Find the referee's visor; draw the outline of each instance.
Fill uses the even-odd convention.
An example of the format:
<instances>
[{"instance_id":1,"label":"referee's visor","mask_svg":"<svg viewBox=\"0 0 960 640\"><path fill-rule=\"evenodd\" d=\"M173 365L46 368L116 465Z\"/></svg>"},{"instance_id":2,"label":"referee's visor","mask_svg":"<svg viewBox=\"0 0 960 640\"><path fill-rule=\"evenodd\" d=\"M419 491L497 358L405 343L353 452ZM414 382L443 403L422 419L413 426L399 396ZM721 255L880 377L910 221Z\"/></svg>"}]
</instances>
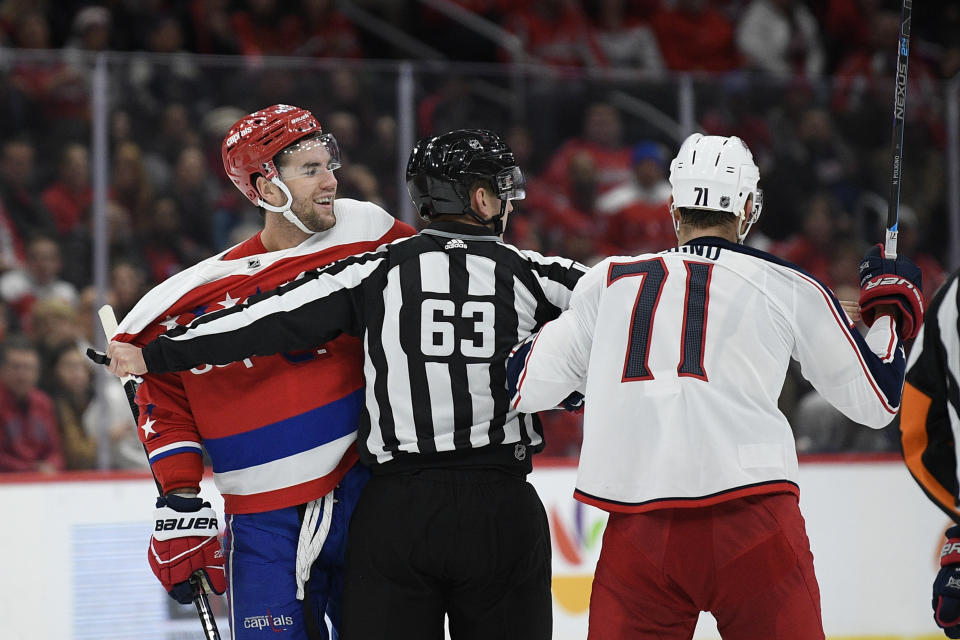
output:
<instances>
[{"instance_id":1,"label":"referee's visor","mask_svg":"<svg viewBox=\"0 0 960 640\"><path fill-rule=\"evenodd\" d=\"M512 166L501 171L494 176L494 179L497 190L497 195L500 200L520 200L525 198L526 190L526 186L525 179L521 170L518 166Z\"/></svg>"}]
</instances>

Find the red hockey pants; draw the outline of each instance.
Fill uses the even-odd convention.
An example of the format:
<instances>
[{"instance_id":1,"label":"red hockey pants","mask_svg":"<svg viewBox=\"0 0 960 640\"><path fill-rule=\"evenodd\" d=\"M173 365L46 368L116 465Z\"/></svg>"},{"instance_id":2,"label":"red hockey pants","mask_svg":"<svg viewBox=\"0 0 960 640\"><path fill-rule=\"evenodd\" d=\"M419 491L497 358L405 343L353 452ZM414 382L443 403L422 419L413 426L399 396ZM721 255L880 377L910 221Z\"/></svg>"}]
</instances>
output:
<instances>
[{"instance_id":1,"label":"red hockey pants","mask_svg":"<svg viewBox=\"0 0 960 640\"><path fill-rule=\"evenodd\" d=\"M612 513L605 532L591 597L589 620L589 640L687 640L692 638L700 610L713 613L723 640L823 640L820 597L804 522L795 495L783 493L745 497L706 507L663 509L637 514Z\"/></svg>"}]
</instances>

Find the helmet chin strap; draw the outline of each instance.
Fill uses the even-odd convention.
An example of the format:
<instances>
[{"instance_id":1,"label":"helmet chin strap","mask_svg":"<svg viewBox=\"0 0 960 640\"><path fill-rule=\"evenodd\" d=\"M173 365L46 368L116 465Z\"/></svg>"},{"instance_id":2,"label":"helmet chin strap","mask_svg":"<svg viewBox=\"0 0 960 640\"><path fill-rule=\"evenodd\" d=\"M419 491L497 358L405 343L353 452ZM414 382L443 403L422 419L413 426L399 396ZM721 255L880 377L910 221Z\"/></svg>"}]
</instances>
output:
<instances>
[{"instance_id":1,"label":"helmet chin strap","mask_svg":"<svg viewBox=\"0 0 960 640\"><path fill-rule=\"evenodd\" d=\"M286 203L281 207L274 206L267 203L261 198L258 201L258 205L269 211L281 213L284 218L304 233L312 235L316 232L306 227L300 219L290 209L293 199L288 187L280 180L279 176L276 176L270 181L280 188L286 197Z\"/></svg>"},{"instance_id":2,"label":"helmet chin strap","mask_svg":"<svg viewBox=\"0 0 960 640\"><path fill-rule=\"evenodd\" d=\"M464 214L468 215L484 226L488 226L493 225L493 233L498 236L503 234L503 218L506 212L506 207L507 201L501 200L501 206L500 213L496 215L486 219L480 216L472 207L468 207L464 210Z\"/></svg>"},{"instance_id":3,"label":"helmet chin strap","mask_svg":"<svg viewBox=\"0 0 960 640\"><path fill-rule=\"evenodd\" d=\"M504 225L503 220L506 213L507 200L500 200L501 204L500 213L495 216L490 218L488 222L493 224L493 228L495 235L501 236L504 232Z\"/></svg>"},{"instance_id":4,"label":"helmet chin strap","mask_svg":"<svg viewBox=\"0 0 960 640\"><path fill-rule=\"evenodd\" d=\"M756 220L756 219L751 212L749 220L746 215L745 207L741 211L737 221L737 238L739 244L743 244L748 234ZM741 228L742 230L745 222L747 227L741 232Z\"/></svg>"},{"instance_id":5,"label":"helmet chin strap","mask_svg":"<svg viewBox=\"0 0 960 640\"><path fill-rule=\"evenodd\" d=\"M671 219L675 233L678 242L679 244L679 234L680 220L679 216L675 216L674 214L677 208L674 202L670 202L670 209Z\"/></svg>"},{"instance_id":6,"label":"helmet chin strap","mask_svg":"<svg viewBox=\"0 0 960 640\"><path fill-rule=\"evenodd\" d=\"M507 211L507 200L501 200L500 211L497 215L485 218L475 211L471 207L467 207L463 212L487 228L493 224L493 233L498 236L503 235L503 216Z\"/></svg>"}]
</instances>

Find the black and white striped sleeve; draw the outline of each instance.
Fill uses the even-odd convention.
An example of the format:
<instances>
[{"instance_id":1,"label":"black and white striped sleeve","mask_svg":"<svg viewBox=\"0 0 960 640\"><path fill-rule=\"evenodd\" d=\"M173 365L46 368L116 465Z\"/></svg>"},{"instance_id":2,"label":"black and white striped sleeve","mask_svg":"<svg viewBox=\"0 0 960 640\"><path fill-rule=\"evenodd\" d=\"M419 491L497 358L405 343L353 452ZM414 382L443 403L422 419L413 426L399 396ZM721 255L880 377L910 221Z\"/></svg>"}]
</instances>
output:
<instances>
[{"instance_id":1,"label":"black and white striped sleeve","mask_svg":"<svg viewBox=\"0 0 960 640\"><path fill-rule=\"evenodd\" d=\"M318 270L307 272L299 278L272 291L253 296L241 305L199 317L188 324L163 334L144 347L143 354L149 373L187 370L203 364L225 364L253 356L260 356L318 346L343 333L359 336L363 330L364 287L385 271L388 260L387 248L377 251L347 258Z\"/></svg>"},{"instance_id":2,"label":"black and white striped sleeve","mask_svg":"<svg viewBox=\"0 0 960 640\"><path fill-rule=\"evenodd\" d=\"M580 278L587 272L587 268L582 264L571 259L559 257L548 257L531 250L519 250L525 259L529 261L532 272L547 300L561 311L568 308L573 290Z\"/></svg>"}]
</instances>

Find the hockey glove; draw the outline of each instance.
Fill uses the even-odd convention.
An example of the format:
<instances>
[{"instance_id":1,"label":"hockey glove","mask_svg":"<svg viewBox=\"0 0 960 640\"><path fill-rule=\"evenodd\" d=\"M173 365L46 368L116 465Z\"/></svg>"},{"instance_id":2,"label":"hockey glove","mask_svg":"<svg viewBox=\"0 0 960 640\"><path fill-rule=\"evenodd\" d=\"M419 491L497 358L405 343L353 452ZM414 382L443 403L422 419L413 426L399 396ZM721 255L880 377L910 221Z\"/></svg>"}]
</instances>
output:
<instances>
[{"instance_id":1,"label":"hockey glove","mask_svg":"<svg viewBox=\"0 0 960 640\"><path fill-rule=\"evenodd\" d=\"M512 399L516 394L519 383L520 376L524 368L525 362L537 334L532 334L526 338L520 343L513 348L507 362L507 384L509 397Z\"/></svg>"},{"instance_id":2,"label":"hockey glove","mask_svg":"<svg viewBox=\"0 0 960 640\"><path fill-rule=\"evenodd\" d=\"M585 404L584 395L577 391L573 391L559 404L566 411L579 414L583 412Z\"/></svg>"},{"instance_id":3,"label":"hockey glove","mask_svg":"<svg viewBox=\"0 0 960 640\"><path fill-rule=\"evenodd\" d=\"M513 348L507 363L507 384L509 397L513 398L516 394L519 381L527 357L537 334L533 334ZM565 399L561 401L559 406L567 411L575 413L582 413L584 409L584 395L574 390Z\"/></svg>"},{"instance_id":4,"label":"hockey glove","mask_svg":"<svg viewBox=\"0 0 960 640\"><path fill-rule=\"evenodd\" d=\"M915 337L922 323L924 303L922 291L922 279L920 269L906 257L898 256L894 261L883 256L883 245L877 244L868 251L859 267L861 320L870 327L876 319L876 307L883 305L894 305L899 311L898 327L901 339L908 340Z\"/></svg>"},{"instance_id":5,"label":"hockey glove","mask_svg":"<svg viewBox=\"0 0 960 640\"><path fill-rule=\"evenodd\" d=\"M953 526L946 531L947 541L941 550L940 559L941 568L933 584L933 599L932 603L936 622L944 631L948 638L960 638L960 526Z\"/></svg>"},{"instance_id":6,"label":"hockey glove","mask_svg":"<svg viewBox=\"0 0 960 640\"><path fill-rule=\"evenodd\" d=\"M182 604L192 603L195 589L190 582L191 575L197 574L200 586L208 593L223 594L226 588L223 554L218 537L219 528L216 512L200 498L171 494L158 498L154 514L155 526L148 551L148 558L151 568L170 596Z\"/></svg>"}]
</instances>

